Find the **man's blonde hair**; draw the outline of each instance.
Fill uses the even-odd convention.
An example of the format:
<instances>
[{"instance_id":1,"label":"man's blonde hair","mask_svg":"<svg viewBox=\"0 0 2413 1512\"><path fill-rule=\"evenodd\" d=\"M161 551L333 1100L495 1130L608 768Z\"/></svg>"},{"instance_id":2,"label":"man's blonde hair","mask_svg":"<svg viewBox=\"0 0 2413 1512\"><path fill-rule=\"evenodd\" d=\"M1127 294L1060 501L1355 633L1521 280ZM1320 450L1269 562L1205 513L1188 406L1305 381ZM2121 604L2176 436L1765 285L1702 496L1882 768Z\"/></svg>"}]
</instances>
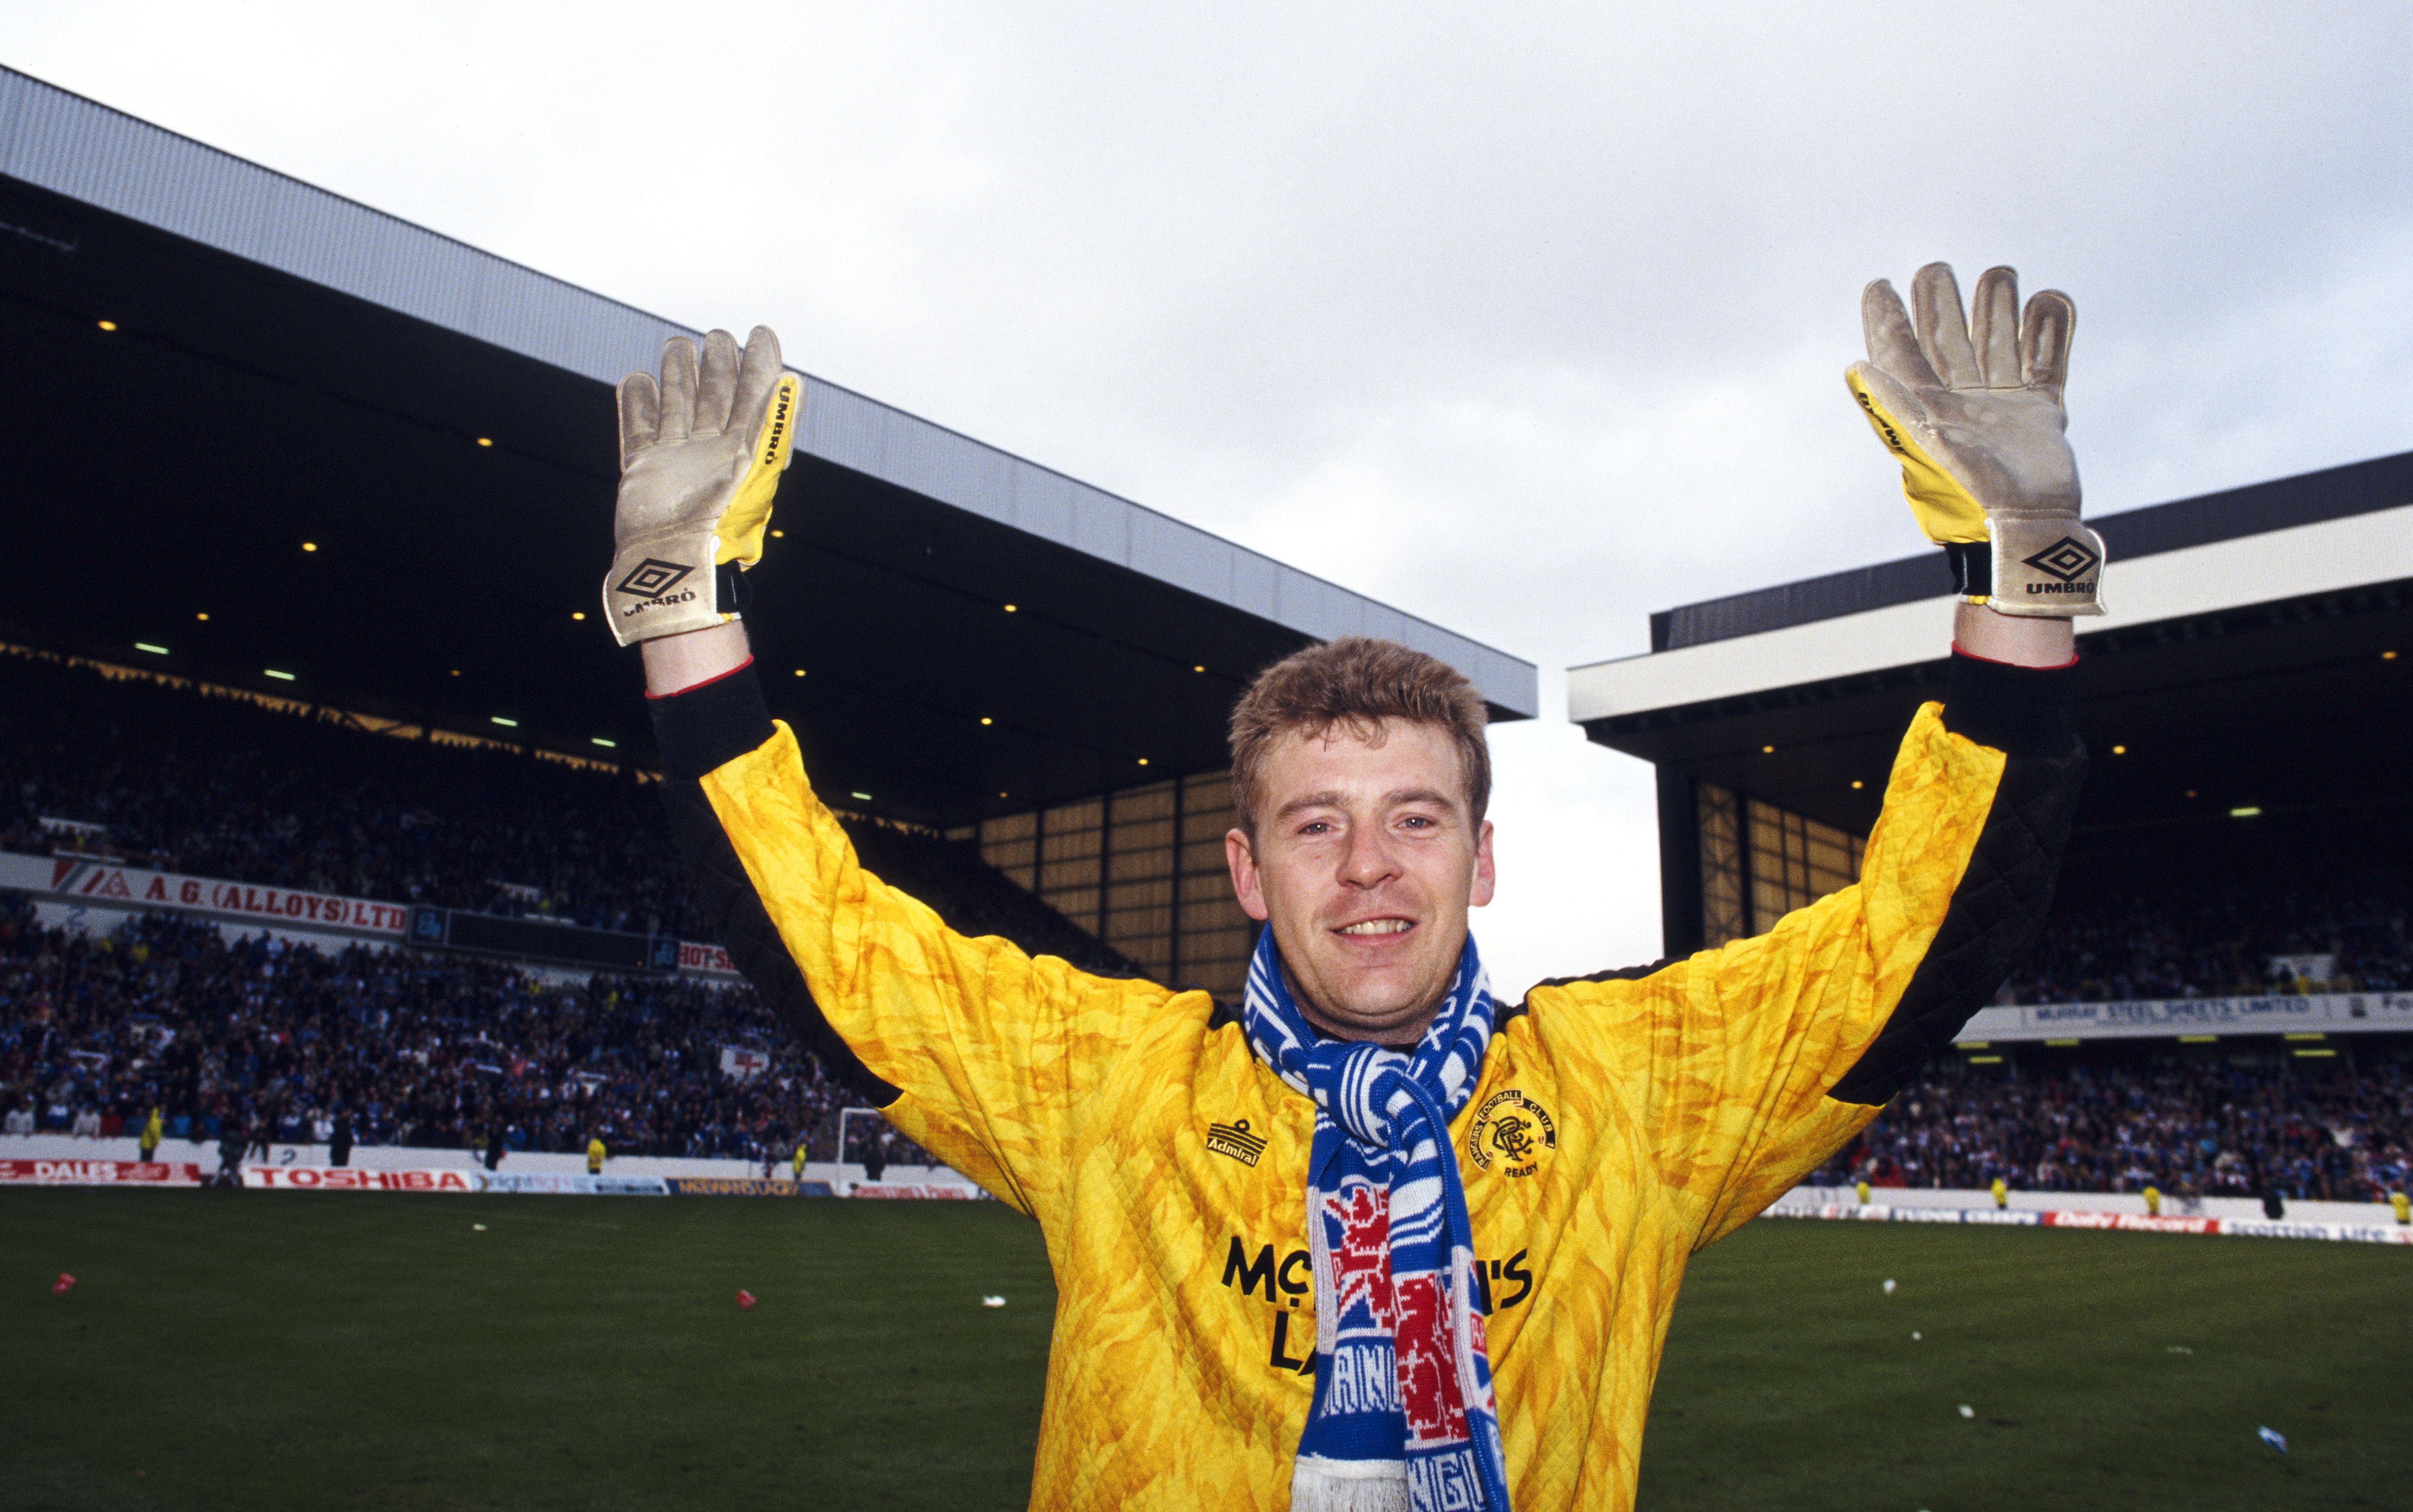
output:
<instances>
[{"instance_id":1,"label":"man's blonde hair","mask_svg":"<svg viewBox=\"0 0 2413 1512\"><path fill-rule=\"evenodd\" d=\"M1491 772L1485 732L1488 715L1482 697L1463 675L1436 658L1394 642L1363 637L1344 637L1295 653L1263 671L1232 711L1230 731L1234 802L1242 830L1254 837L1262 762L1274 742L1288 733L1317 739L1338 729L1363 740L1376 735L1383 721L1392 719L1437 727L1448 734L1458 755L1461 780L1473 823L1480 825L1488 806Z\"/></svg>"}]
</instances>

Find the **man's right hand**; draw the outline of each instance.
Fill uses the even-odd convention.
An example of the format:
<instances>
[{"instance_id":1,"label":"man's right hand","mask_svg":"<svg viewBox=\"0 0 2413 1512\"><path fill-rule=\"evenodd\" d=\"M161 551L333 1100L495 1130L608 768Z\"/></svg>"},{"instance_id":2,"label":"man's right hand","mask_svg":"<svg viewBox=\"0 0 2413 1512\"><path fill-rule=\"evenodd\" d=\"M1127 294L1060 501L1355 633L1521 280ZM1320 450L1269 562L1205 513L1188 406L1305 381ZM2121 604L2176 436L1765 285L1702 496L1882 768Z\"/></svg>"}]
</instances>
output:
<instances>
[{"instance_id":1,"label":"man's right hand","mask_svg":"<svg viewBox=\"0 0 2413 1512\"><path fill-rule=\"evenodd\" d=\"M701 354L687 337L674 337L664 345L660 381L645 372L628 375L617 389L622 473L615 513L615 554L602 592L606 618L621 646L732 624L741 610L740 572L759 560L778 477L788 464L801 404L800 381L783 369L777 337L768 328L756 327L741 355L733 335L718 329L707 335Z\"/></svg>"}]
</instances>

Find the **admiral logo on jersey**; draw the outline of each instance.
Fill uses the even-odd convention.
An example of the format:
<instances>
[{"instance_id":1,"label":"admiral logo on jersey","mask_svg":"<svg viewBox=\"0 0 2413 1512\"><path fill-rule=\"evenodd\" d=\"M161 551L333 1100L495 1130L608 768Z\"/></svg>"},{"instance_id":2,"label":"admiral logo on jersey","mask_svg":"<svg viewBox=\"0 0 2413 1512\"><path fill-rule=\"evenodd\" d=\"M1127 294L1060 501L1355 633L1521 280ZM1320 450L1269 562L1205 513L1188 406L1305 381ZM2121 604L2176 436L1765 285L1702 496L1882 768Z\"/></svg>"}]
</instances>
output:
<instances>
[{"instance_id":1,"label":"admiral logo on jersey","mask_svg":"<svg viewBox=\"0 0 2413 1512\"><path fill-rule=\"evenodd\" d=\"M1210 1123L1206 1138L1206 1147L1211 1152L1224 1155L1253 1168L1257 1165L1266 1146L1266 1140L1251 1134L1249 1121L1243 1117L1231 1123Z\"/></svg>"}]
</instances>

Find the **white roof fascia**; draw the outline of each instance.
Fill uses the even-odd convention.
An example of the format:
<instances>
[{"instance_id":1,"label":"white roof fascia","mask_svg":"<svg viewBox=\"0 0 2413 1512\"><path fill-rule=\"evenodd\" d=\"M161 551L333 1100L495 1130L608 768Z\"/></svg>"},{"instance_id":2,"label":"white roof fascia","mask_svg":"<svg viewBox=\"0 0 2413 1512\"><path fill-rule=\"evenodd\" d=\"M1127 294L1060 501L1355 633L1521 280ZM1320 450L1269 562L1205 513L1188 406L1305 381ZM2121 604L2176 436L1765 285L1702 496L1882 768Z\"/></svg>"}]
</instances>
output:
<instances>
[{"instance_id":1,"label":"white roof fascia","mask_svg":"<svg viewBox=\"0 0 2413 1512\"><path fill-rule=\"evenodd\" d=\"M1583 723L1875 672L1934 660L1948 652L1953 600L1948 595L1674 650L1571 668L1568 672L1569 718ZM2103 581L2105 616L2078 621L2081 635L2413 577L2413 504L2335 520L2246 536L2107 565Z\"/></svg>"},{"instance_id":2,"label":"white roof fascia","mask_svg":"<svg viewBox=\"0 0 2413 1512\"><path fill-rule=\"evenodd\" d=\"M0 66L0 173L604 384L656 364L666 338L700 333ZM1324 640L1354 633L1396 639L1454 666L1492 703L1527 718L1540 712L1535 665L1365 597L1169 517L835 384L803 374L807 397L795 448Z\"/></svg>"}]
</instances>

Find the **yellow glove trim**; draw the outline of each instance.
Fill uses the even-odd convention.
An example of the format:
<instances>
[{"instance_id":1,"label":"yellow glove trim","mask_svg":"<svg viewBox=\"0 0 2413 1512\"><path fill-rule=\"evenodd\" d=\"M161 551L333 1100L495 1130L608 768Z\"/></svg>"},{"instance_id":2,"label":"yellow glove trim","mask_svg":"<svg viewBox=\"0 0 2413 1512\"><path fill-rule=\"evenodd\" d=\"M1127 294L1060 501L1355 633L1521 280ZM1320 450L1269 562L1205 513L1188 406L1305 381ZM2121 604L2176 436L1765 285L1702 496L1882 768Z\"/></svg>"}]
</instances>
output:
<instances>
[{"instance_id":1,"label":"yellow glove trim","mask_svg":"<svg viewBox=\"0 0 2413 1512\"><path fill-rule=\"evenodd\" d=\"M1856 372L1846 371L1846 382L1883 444L1899 459L1903 471L1903 492L1922 530L1934 544L1974 543L1988 541L1985 508L1953 476L1926 454L1912 438L1907 429L1887 412Z\"/></svg>"},{"instance_id":2,"label":"yellow glove trim","mask_svg":"<svg viewBox=\"0 0 2413 1512\"><path fill-rule=\"evenodd\" d=\"M801 404L800 381L794 374L783 374L770 395L747 473L715 527L716 565L734 562L747 568L760 561L764 535L780 477L792 459L792 433ZM737 616L723 615L724 622Z\"/></svg>"}]
</instances>

